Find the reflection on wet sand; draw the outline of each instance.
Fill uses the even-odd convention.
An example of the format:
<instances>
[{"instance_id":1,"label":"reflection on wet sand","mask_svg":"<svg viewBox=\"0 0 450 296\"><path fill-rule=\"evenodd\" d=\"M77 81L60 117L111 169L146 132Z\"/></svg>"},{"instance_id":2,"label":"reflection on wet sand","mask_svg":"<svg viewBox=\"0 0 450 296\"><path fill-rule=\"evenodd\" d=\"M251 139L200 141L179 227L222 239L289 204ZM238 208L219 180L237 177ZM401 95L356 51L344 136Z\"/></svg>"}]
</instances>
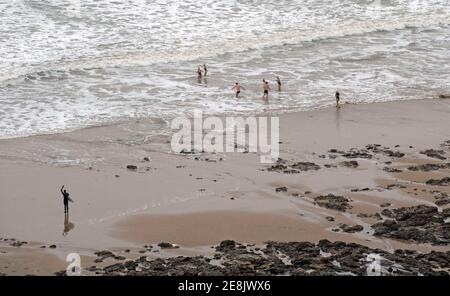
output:
<instances>
[{"instance_id":1,"label":"reflection on wet sand","mask_svg":"<svg viewBox=\"0 0 450 296\"><path fill-rule=\"evenodd\" d=\"M70 214L66 213L64 219L64 225L63 234L61 235L65 236L69 234L67 233L72 230L75 226L73 223L69 221L69 215Z\"/></svg>"}]
</instances>

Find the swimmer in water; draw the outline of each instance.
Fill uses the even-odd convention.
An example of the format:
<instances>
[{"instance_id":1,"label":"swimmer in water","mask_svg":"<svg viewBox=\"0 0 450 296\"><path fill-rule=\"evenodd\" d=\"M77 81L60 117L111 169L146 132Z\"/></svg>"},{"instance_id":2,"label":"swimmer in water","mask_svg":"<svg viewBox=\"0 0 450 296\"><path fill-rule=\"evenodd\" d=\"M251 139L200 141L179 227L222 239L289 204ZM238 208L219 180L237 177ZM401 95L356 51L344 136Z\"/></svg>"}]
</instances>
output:
<instances>
[{"instance_id":1,"label":"swimmer in water","mask_svg":"<svg viewBox=\"0 0 450 296\"><path fill-rule=\"evenodd\" d=\"M280 93L281 89L281 81L278 75L276 78L276 81L278 86L278 90Z\"/></svg>"},{"instance_id":2,"label":"swimmer in water","mask_svg":"<svg viewBox=\"0 0 450 296\"><path fill-rule=\"evenodd\" d=\"M245 88L241 86L238 82L236 82L234 88L233 86L232 90L235 90L235 97L238 98L242 87L243 90L244 88L245 90Z\"/></svg>"}]
</instances>

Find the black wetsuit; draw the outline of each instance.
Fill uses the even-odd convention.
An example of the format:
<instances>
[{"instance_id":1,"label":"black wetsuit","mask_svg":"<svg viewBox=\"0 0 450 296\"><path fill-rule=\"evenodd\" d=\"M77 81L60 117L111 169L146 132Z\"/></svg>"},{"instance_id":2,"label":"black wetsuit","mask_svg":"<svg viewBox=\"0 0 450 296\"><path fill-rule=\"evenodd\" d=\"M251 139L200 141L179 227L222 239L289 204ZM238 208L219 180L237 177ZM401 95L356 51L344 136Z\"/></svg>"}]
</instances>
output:
<instances>
[{"instance_id":1,"label":"black wetsuit","mask_svg":"<svg viewBox=\"0 0 450 296\"><path fill-rule=\"evenodd\" d=\"M68 213L69 209L68 205L69 203L69 193L67 192L62 192L63 196L64 206L64 212L67 213Z\"/></svg>"}]
</instances>

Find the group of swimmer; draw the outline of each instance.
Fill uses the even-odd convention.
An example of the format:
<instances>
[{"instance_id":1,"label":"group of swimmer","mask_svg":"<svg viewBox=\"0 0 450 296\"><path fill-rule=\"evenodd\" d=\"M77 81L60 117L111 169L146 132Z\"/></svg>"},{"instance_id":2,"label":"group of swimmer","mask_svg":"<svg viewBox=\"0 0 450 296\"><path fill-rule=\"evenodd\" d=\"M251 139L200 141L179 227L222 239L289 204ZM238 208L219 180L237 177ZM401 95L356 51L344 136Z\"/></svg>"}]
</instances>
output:
<instances>
[{"instance_id":1,"label":"group of swimmer","mask_svg":"<svg viewBox=\"0 0 450 296\"><path fill-rule=\"evenodd\" d=\"M269 90L271 90L270 86L269 88L269 82L264 79L262 80L263 84L263 95L262 99L264 100L268 100L269 96ZM242 88L244 90L246 89L242 86L237 82L236 82L232 89L233 90L235 91L235 97L238 98ZM276 80L278 86L278 90L280 93L281 89L281 80L277 75Z\"/></svg>"},{"instance_id":2,"label":"group of swimmer","mask_svg":"<svg viewBox=\"0 0 450 296\"><path fill-rule=\"evenodd\" d=\"M269 90L271 90L270 86L269 88L269 82L264 79L262 79L263 85L263 94L262 99L266 101L268 101L269 97ZM202 77L206 77L208 72L208 69L205 63L203 66L199 66L197 70L197 73L199 81L200 81ZM244 90L246 89L238 82L236 82L234 86L232 88L235 92L235 97L238 98L241 92L241 89ZM340 95L339 91L336 91L335 94L336 104L336 108L340 109ZM276 82L278 87L278 91L281 92L281 84L282 86L281 80L279 76L276 76Z\"/></svg>"}]
</instances>

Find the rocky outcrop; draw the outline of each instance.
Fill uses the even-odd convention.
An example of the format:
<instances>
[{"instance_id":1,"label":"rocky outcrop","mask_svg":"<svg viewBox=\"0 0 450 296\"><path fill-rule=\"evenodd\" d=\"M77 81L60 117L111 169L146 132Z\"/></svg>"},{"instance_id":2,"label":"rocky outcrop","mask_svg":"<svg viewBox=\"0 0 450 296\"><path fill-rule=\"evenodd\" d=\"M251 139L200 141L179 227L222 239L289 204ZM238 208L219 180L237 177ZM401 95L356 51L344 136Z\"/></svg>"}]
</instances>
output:
<instances>
[{"instance_id":1,"label":"rocky outcrop","mask_svg":"<svg viewBox=\"0 0 450 296\"><path fill-rule=\"evenodd\" d=\"M446 163L444 164L425 164L414 166L412 166L408 167L408 170L413 171L421 171L425 172L437 170L442 169L450 169L450 163Z\"/></svg>"},{"instance_id":2,"label":"rocky outcrop","mask_svg":"<svg viewBox=\"0 0 450 296\"><path fill-rule=\"evenodd\" d=\"M443 150L427 149L428 150L420 151L420 153L432 158L436 158L441 160L445 160L447 158L445 157L444 156L445 152Z\"/></svg>"},{"instance_id":3,"label":"rocky outcrop","mask_svg":"<svg viewBox=\"0 0 450 296\"><path fill-rule=\"evenodd\" d=\"M359 225L354 225L340 224L339 226L342 231L348 233L353 233L362 231L364 229L363 226Z\"/></svg>"},{"instance_id":4,"label":"rocky outcrop","mask_svg":"<svg viewBox=\"0 0 450 296\"><path fill-rule=\"evenodd\" d=\"M445 177L441 179L430 179L426 181L427 186L428 185L445 186L446 186L450 184L450 177Z\"/></svg>"},{"instance_id":5,"label":"rocky outcrop","mask_svg":"<svg viewBox=\"0 0 450 296\"><path fill-rule=\"evenodd\" d=\"M268 242L261 248L229 240L221 242L215 249L216 253L212 256L174 257L162 259L151 259L145 256L122 263L116 263L103 268L94 266L86 269L98 275L113 276L117 275L138 276L258 276L285 275L299 276L312 275L320 276L339 275L366 275L372 271L372 262L374 257L379 259L381 275L449 275L448 270L450 263L450 252L434 252L423 254L408 250L400 250L390 253L377 249L372 249L355 243L333 242L322 240L316 244L309 242ZM56 275L64 275L64 271L60 271Z\"/></svg>"},{"instance_id":6,"label":"rocky outcrop","mask_svg":"<svg viewBox=\"0 0 450 296\"><path fill-rule=\"evenodd\" d=\"M296 162L290 163L286 160L279 158L278 159L275 164L266 169L268 171L288 174L292 174L309 171L315 171L320 169L320 166L314 163L310 162Z\"/></svg>"},{"instance_id":7,"label":"rocky outcrop","mask_svg":"<svg viewBox=\"0 0 450 296\"><path fill-rule=\"evenodd\" d=\"M395 209L384 209L381 214L389 219L371 226L375 230L374 235L420 243L429 243L437 245L447 245L450 241L450 223L445 222L446 217L442 212L438 212L438 208L436 207L425 205L421 205L413 207L406 207Z\"/></svg>"},{"instance_id":8,"label":"rocky outcrop","mask_svg":"<svg viewBox=\"0 0 450 296\"><path fill-rule=\"evenodd\" d=\"M319 206L327 208L344 212L348 209L352 208L351 207L349 203L350 201L351 200L343 196L340 196L332 194L327 194L329 195L323 195L315 197L314 200Z\"/></svg>"}]
</instances>

